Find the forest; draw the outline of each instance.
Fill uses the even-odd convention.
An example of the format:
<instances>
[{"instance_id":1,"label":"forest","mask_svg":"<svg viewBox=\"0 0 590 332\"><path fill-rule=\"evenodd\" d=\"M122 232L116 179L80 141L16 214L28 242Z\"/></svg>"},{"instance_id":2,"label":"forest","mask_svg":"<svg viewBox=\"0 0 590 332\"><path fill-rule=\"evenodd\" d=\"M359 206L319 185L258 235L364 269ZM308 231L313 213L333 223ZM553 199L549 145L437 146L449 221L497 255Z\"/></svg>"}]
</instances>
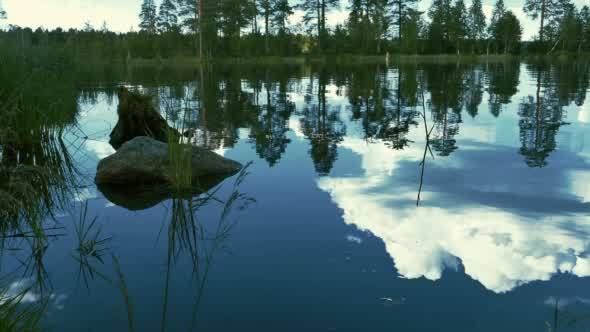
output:
<instances>
[{"instance_id":1,"label":"forest","mask_svg":"<svg viewBox=\"0 0 590 332\"><path fill-rule=\"evenodd\" d=\"M388 54L447 54L470 55L511 54L582 54L590 51L590 7L577 8L570 0L525 0L522 10L538 24L538 29L532 41L522 41L522 26L515 14L507 8L503 0L496 0L491 17L485 17L481 0L472 0L469 4L462 0L434 0L426 12L417 10L417 0L352 0L345 4L339 0L180 0L143 0L138 12L140 24L128 32L118 33L111 31L107 20L99 28L87 23L79 29L35 29L11 25L0 31L0 45L22 49L56 49L67 52L79 59L122 61L133 59L162 59L188 57L200 59L262 57L285 57L349 55L358 56L380 56ZM331 26L327 18L330 12L344 9L349 13L345 23ZM297 10L303 13L302 22L291 25L291 18ZM0 18L6 19L10 14L0 8Z\"/></svg>"}]
</instances>

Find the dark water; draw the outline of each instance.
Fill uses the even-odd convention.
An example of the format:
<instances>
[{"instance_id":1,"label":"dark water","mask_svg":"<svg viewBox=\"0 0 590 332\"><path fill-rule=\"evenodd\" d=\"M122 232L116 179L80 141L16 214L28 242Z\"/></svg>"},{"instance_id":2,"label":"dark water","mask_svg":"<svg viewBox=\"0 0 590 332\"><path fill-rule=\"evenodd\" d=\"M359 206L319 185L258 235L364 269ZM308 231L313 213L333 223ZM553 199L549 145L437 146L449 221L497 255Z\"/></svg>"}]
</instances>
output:
<instances>
[{"instance_id":1,"label":"dark water","mask_svg":"<svg viewBox=\"0 0 590 332\"><path fill-rule=\"evenodd\" d=\"M159 71L138 71L115 81L82 80L75 114L51 140L61 141L55 153L44 140L40 152L5 146L2 151L18 150L18 164L39 163L46 158L54 160L56 188L43 188L67 201L44 219L45 240L13 239L2 248L2 280L12 294L26 289L25 303L47 302L44 324L56 331L428 331L580 331L590 327L590 235L590 108L586 98L590 68L585 64L541 64L491 63L474 65L440 64L374 66L214 67L172 75ZM213 193L216 198L172 199L143 210L131 210L113 203L92 184L98 160L114 152L107 138L117 119L116 86L123 84L151 94L172 125L194 130L193 143L244 163L253 161L245 173L225 180ZM80 249L80 242L94 244L92 251Z\"/></svg>"}]
</instances>

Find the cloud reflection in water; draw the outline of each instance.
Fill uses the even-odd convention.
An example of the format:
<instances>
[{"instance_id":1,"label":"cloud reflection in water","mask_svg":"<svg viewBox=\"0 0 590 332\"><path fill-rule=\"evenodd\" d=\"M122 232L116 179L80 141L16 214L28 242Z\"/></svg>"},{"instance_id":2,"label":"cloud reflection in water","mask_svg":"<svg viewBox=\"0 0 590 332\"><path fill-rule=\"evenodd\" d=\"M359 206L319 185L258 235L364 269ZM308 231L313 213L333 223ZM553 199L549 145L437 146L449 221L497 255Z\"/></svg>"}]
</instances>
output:
<instances>
[{"instance_id":1,"label":"cloud reflection in water","mask_svg":"<svg viewBox=\"0 0 590 332\"><path fill-rule=\"evenodd\" d=\"M495 165L474 164L473 157L461 159L460 154L427 162L427 192L423 193L423 205L417 208L415 204L417 185L416 178L402 180L400 174L413 174L420 160L420 142L402 151L394 151L381 144L368 144L362 139L346 138L341 146L361 156L363 175L356 177L323 177L318 180L318 186L330 194L334 202L342 209L344 222L381 238L401 277L413 279L423 277L434 281L440 279L445 269L457 269L461 263L467 275L478 281L489 290L500 293L509 291L520 285L537 280L548 280L557 272L567 272L581 277L590 276L590 258L585 255L589 247L590 219L588 206L579 201L580 185L575 180L582 172L586 179L590 172L581 170L586 162L576 157L573 165L562 165L543 172L527 169L521 163L517 166L501 160ZM552 192L536 192L535 182L539 176L547 177L541 180L561 186ZM436 176L440 172L458 172L466 172L465 178L458 178L451 184L439 183L444 176ZM499 154L514 156L514 149L500 148ZM475 145L463 150L465 157L478 150ZM535 212L535 207L553 201L554 208L546 206ZM508 202L498 203L494 197L503 195ZM488 168L496 168L492 177L486 174ZM511 179L515 176L527 178Z\"/></svg>"}]
</instances>

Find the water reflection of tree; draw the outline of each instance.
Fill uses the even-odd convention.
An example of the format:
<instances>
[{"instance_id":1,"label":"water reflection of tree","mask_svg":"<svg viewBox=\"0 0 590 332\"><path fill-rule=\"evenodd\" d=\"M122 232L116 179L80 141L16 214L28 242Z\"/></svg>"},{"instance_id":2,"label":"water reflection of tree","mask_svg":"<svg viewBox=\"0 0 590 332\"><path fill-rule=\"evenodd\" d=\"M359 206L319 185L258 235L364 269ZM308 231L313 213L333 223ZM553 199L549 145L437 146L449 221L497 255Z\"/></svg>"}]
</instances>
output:
<instances>
[{"instance_id":1,"label":"water reflection of tree","mask_svg":"<svg viewBox=\"0 0 590 332\"><path fill-rule=\"evenodd\" d=\"M478 68L474 67L473 69L468 71L466 75L465 87L464 100L464 106L467 113L473 117L477 116L479 105L481 104L483 96L483 72Z\"/></svg>"},{"instance_id":2,"label":"water reflection of tree","mask_svg":"<svg viewBox=\"0 0 590 332\"><path fill-rule=\"evenodd\" d=\"M465 72L463 67L447 65L440 65L435 67L429 66L425 67L426 82L428 91L430 91L430 107L435 124L435 128L431 142L432 148L442 156L447 156L457 149L455 137L459 132L459 126L462 121L461 114L463 104L464 82L464 78Z\"/></svg>"},{"instance_id":3,"label":"water reflection of tree","mask_svg":"<svg viewBox=\"0 0 590 332\"><path fill-rule=\"evenodd\" d=\"M413 65L399 65L396 69L396 75L392 76L393 71L381 66L354 67L346 71L347 75L336 81L336 83L346 87L347 94L352 120L357 121L361 124L365 140L370 141L377 138L394 149L403 149L411 142L407 137L410 127L416 124L416 114L415 110L417 82L416 73L417 67Z\"/></svg>"},{"instance_id":4,"label":"water reflection of tree","mask_svg":"<svg viewBox=\"0 0 590 332\"><path fill-rule=\"evenodd\" d=\"M257 154L264 159L272 166L278 162L284 153L287 146L291 141L285 136L289 130L288 121L295 110L295 104L289 100L287 93L288 82L285 76L279 78L279 82L273 83L270 78L270 70L268 67L265 72L265 79L263 84L265 100L264 106L258 108L258 113L251 126L251 130L250 137L254 144Z\"/></svg>"},{"instance_id":5,"label":"water reflection of tree","mask_svg":"<svg viewBox=\"0 0 590 332\"><path fill-rule=\"evenodd\" d=\"M509 104L512 96L516 94L518 90L520 70L520 63L508 61L506 62L489 63L485 65L486 71L487 84L488 86L487 90L489 97L488 101L490 113L497 117L498 117L502 110L503 105Z\"/></svg>"},{"instance_id":6,"label":"water reflection of tree","mask_svg":"<svg viewBox=\"0 0 590 332\"><path fill-rule=\"evenodd\" d=\"M347 95L353 120L360 122L364 135L364 139L369 140L375 138L378 134L382 125L382 121L386 115L387 108L384 102L390 98L391 90L388 85L389 84L387 74L382 67L378 66L373 67L369 66L360 68L356 67L351 69L347 79Z\"/></svg>"},{"instance_id":7,"label":"water reflection of tree","mask_svg":"<svg viewBox=\"0 0 590 332\"><path fill-rule=\"evenodd\" d=\"M326 87L328 83L328 74L325 69L321 69L318 74L317 79L311 81L309 85L306 97L307 102L302 112L301 126L304 134L311 142L311 147L310 154L316 170L318 174L323 175L329 174L337 157L337 151L338 143L341 142L346 132L346 128L339 117L339 109L328 106L326 99Z\"/></svg>"},{"instance_id":8,"label":"water reflection of tree","mask_svg":"<svg viewBox=\"0 0 590 332\"><path fill-rule=\"evenodd\" d=\"M418 73L416 65L410 64L406 65L400 64L398 68L398 75L397 75L395 96L390 105L389 110L384 118L382 129L377 136L384 140L391 148L400 150L404 148L411 142L407 137L411 126L417 125L416 117L417 117L416 107L419 102L418 91L420 88L418 82L421 77L421 73Z\"/></svg>"},{"instance_id":9,"label":"water reflection of tree","mask_svg":"<svg viewBox=\"0 0 590 332\"><path fill-rule=\"evenodd\" d=\"M532 74L536 81L536 91L534 96L530 95L524 98L521 103L519 109L520 120L519 121L521 146L520 152L525 158L527 165L531 167L543 167L547 165L546 158L556 149L556 136L560 126L564 124L563 119L564 117L562 103L559 97L559 88L551 80L551 71L546 67L542 65L532 65L530 69Z\"/></svg>"}]
</instances>

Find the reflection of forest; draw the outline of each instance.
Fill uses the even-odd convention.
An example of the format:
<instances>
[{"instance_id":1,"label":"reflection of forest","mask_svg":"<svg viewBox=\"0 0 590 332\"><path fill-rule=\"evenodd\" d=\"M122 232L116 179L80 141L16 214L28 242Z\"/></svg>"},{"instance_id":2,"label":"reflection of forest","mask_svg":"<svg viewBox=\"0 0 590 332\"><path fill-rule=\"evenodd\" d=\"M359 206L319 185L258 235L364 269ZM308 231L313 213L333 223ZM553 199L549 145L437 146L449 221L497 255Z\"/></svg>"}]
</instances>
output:
<instances>
[{"instance_id":1,"label":"reflection of forest","mask_svg":"<svg viewBox=\"0 0 590 332\"><path fill-rule=\"evenodd\" d=\"M337 147L347 133L342 104L330 102L333 97L346 98L351 121L359 123L365 141L379 140L394 149L402 149L412 143L407 136L410 129L418 125L417 103L419 91L424 91L434 127L430 142L435 154L446 157L458 148L456 139L464 116L477 117L486 92L489 112L495 117L500 116L505 106L511 103L520 83L520 63L507 61L483 64L397 64L393 67L378 65L334 67L328 66L234 66L206 67L192 74L196 81L181 75L172 87L152 88L148 86L171 86L165 82L174 81L173 74L136 73L132 76L149 92L158 97L169 118L194 133L192 137L194 143L214 149L233 147L240 137L240 129L244 128L258 155L272 166L280 160L290 142L288 136L290 117L297 116L301 132L310 142L310 154L318 174L328 174L337 158ZM563 123L563 108L573 102L580 106L584 101L588 80L588 65L584 63L569 64L531 64L526 67L536 82L536 93L520 101L519 122L522 146L521 151L529 167L544 166L547 158L555 148L555 137L559 128ZM304 104L297 108L292 95L304 96ZM93 91L82 93L89 100ZM151 84L143 84L145 79Z\"/></svg>"},{"instance_id":2,"label":"reflection of forest","mask_svg":"<svg viewBox=\"0 0 590 332\"><path fill-rule=\"evenodd\" d=\"M424 91L427 98L427 107L435 127L429 140L434 153L446 157L458 148L456 138L465 116L476 117L481 113L480 106L486 93L490 113L497 118L518 90L521 64L513 62L497 62L486 64L397 64L392 67L377 65L334 67L328 65L288 66L208 66L189 72L147 68L129 68L124 71L83 72L103 88L73 88L84 85L73 77L68 78L46 75L44 79L54 79L56 84L42 84L42 80L30 80L18 106L11 105L12 109L43 109L44 105L53 105L57 112L10 112L8 105L2 105L6 115L2 130L2 177L7 178L18 165L50 165L47 169L64 178L68 172L62 168L69 163L61 138L64 128L74 123L77 112L75 101L90 104L98 103L99 93L103 93L111 103L116 99L116 88L110 82L127 80L130 85L141 86L145 92L153 95L168 119L188 133L193 143L213 149L230 148L241 138L247 138L259 156L273 166L282 158L290 141L288 134L290 129L300 130L310 143L310 154L318 174L328 174L337 158L338 146L347 133L346 122L357 122L366 141L379 140L393 149L403 149L412 143L407 133L419 123L417 108L419 91ZM563 108L573 102L582 106L588 84L588 64L580 62L572 64L528 64L527 69L536 84L534 93L520 101L519 111L520 121L521 153L530 167L545 166L547 158L556 147L555 137L564 120ZM305 99L301 106L297 106L293 96L301 96ZM8 77L18 77L6 67L2 75ZM345 98L346 104L334 103L331 98ZM3 91L10 91L10 85L6 83ZM349 112L342 112L347 104ZM298 122L290 122L294 116ZM299 128L288 128L294 124Z\"/></svg>"}]
</instances>

